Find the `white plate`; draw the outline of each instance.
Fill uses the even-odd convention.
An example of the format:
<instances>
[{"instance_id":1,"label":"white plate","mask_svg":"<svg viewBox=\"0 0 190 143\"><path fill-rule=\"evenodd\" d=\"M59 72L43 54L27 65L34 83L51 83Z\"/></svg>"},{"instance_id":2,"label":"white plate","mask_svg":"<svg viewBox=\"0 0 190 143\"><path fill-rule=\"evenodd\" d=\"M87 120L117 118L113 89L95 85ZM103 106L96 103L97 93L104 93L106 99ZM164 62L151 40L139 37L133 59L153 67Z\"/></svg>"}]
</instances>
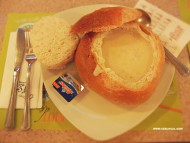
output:
<instances>
[{"instance_id":1,"label":"white plate","mask_svg":"<svg viewBox=\"0 0 190 143\"><path fill-rule=\"evenodd\" d=\"M69 103L64 100L55 90L52 86L53 81L64 72L63 70L59 71L50 71L42 67L43 75L45 86L49 95L51 99L63 115L75 126L81 131L88 136L96 140L105 140L110 139L119 135L129 130L141 122L151 114L159 105L165 97L170 86L171 85L175 70L174 67L166 63L163 74L159 83L152 97L146 102L137 106L122 106L112 103L94 92L87 88L85 90L82 94L79 95ZM78 20L82 16L99 8L109 6L114 6L112 5L88 5L90 6L85 6L71 9L64 11L58 14L57 15L67 20L72 24ZM70 64L65 70L67 71L79 79L74 64Z\"/></svg>"}]
</instances>

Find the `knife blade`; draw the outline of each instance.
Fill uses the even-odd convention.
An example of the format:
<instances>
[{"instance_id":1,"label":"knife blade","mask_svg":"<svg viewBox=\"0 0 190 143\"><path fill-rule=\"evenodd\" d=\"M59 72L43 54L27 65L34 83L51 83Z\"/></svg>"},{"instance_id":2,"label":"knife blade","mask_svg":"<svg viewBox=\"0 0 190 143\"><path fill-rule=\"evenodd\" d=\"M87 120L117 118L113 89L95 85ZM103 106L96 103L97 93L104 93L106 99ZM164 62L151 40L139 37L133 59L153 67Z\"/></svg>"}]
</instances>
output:
<instances>
[{"instance_id":1,"label":"knife blade","mask_svg":"<svg viewBox=\"0 0 190 143\"><path fill-rule=\"evenodd\" d=\"M15 115L16 103L17 93L17 89L19 78L21 66L22 64L25 51L25 33L23 29L22 28L18 28L17 33L17 39L16 44L17 42L16 49L16 53L14 69L13 76L13 81L12 86L10 99L9 104L7 111L5 123L4 125L6 129L10 130L14 128L15 122Z\"/></svg>"}]
</instances>

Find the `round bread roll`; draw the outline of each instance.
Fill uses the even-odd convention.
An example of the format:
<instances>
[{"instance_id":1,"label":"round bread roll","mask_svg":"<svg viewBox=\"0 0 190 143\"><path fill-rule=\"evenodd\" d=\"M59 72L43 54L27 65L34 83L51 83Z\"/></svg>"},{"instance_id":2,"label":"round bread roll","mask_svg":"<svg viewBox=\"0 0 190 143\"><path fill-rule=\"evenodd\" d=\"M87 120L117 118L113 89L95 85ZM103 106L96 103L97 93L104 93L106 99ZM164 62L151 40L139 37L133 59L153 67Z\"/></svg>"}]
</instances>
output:
<instances>
[{"instance_id":1,"label":"round bread roll","mask_svg":"<svg viewBox=\"0 0 190 143\"><path fill-rule=\"evenodd\" d=\"M71 27L66 21L61 18L54 16L48 16L41 19L37 22L34 24L33 28L30 33L31 43L33 51L36 55L39 61L49 69L61 69L67 64L71 61L73 60L74 54L79 41L79 36L78 38L77 34L72 34L70 33Z\"/></svg>"},{"instance_id":2,"label":"round bread roll","mask_svg":"<svg viewBox=\"0 0 190 143\"><path fill-rule=\"evenodd\" d=\"M80 20L72 27L72 31L79 33L87 33L81 39L76 52L75 57L75 61L78 73L83 82L93 90L108 99L114 102L126 104L139 104L145 101L150 98L154 91L162 74L165 58L164 50L162 45L158 37L148 28L144 26L139 23L133 21L139 16L134 9L130 14L131 8L128 13L122 14L122 17L125 17L129 19L123 20L121 17L118 21L118 14L114 15L119 10L120 12L128 8L119 8L117 7L114 11L113 8L106 8L98 10L86 16ZM100 25L96 24L92 26L87 26L92 28L91 31L88 27L81 30L81 23L92 23L97 20L100 22L102 17L108 17L102 14L103 16L98 18L97 15L101 15L101 11L109 13L109 18ZM109 26L110 23L113 23L113 25ZM117 19L115 24L114 19ZM103 23L106 23L105 27ZM94 14L95 15L95 21L94 19Z\"/></svg>"}]
</instances>

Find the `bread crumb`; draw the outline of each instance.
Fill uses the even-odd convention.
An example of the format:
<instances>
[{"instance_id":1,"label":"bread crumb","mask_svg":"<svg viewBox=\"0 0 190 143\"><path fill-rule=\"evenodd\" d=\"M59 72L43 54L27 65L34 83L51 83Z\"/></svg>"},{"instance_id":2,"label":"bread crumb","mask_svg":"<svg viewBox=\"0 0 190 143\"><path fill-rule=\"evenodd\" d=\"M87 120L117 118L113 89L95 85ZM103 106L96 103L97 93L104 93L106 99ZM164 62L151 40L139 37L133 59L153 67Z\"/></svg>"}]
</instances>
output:
<instances>
[{"instance_id":1,"label":"bread crumb","mask_svg":"<svg viewBox=\"0 0 190 143\"><path fill-rule=\"evenodd\" d=\"M67 64L73 60L73 58L77 44L78 44L79 40L78 36L75 34L71 34L70 31L71 27L69 23L67 23L64 19L54 16L46 16L48 17L44 17L41 19L36 23L31 31L30 38L31 36L31 43L33 50L33 51L36 55L39 61L49 69L58 69L62 68Z\"/></svg>"}]
</instances>

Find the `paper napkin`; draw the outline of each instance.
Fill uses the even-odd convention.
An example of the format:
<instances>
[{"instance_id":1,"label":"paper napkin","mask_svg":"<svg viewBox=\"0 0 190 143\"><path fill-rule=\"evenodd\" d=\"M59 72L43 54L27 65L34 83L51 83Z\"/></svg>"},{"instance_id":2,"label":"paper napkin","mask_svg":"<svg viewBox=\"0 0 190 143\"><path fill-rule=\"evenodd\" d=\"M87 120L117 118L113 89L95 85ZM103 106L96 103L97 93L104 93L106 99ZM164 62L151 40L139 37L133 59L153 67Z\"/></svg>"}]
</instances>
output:
<instances>
[{"instance_id":1,"label":"paper napkin","mask_svg":"<svg viewBox=\"0 0 190 143\"><path fill-rule=\"evenodd\" d=\"M136 3L135 8L143 9L145 11L150 15L152 21L151 24L151 28L153 31L153 32L157 34L162 41L164 45L173 55L177 57L185 46L190 40L190 35L189 37L190 29L190 25L189 25L173 16L167 13L155 6L145 0L139 0L137 4Z\"/></svg>"},{"instance_id":2,"label":"paper napkin","mask_svg":"<svg viewBox=\"0 0 190 143\"><path fill-rule=\"evenodd\" d=\"M14 63L15 58L16 54L16 32L14 32L10 34L10 37L8 47L7 54L4 71L3 75L1 91L0 96L0 108L7 108L9 103L11 92L13 79ZM40 63L37 61L33 63L30 76L31 80L30 86L31 90L30 97L31 95L30 103L30 107L33 108L41 108L42 106L42 88L43 82L41 72ZM17 97L16 108L19 109L23 108L24 106L25 87L26 83L26 79L27 69L28 65L24 58L23 60L22 66L21 70L20 75L17 92Z\"/></svg>"}]
</instances>

